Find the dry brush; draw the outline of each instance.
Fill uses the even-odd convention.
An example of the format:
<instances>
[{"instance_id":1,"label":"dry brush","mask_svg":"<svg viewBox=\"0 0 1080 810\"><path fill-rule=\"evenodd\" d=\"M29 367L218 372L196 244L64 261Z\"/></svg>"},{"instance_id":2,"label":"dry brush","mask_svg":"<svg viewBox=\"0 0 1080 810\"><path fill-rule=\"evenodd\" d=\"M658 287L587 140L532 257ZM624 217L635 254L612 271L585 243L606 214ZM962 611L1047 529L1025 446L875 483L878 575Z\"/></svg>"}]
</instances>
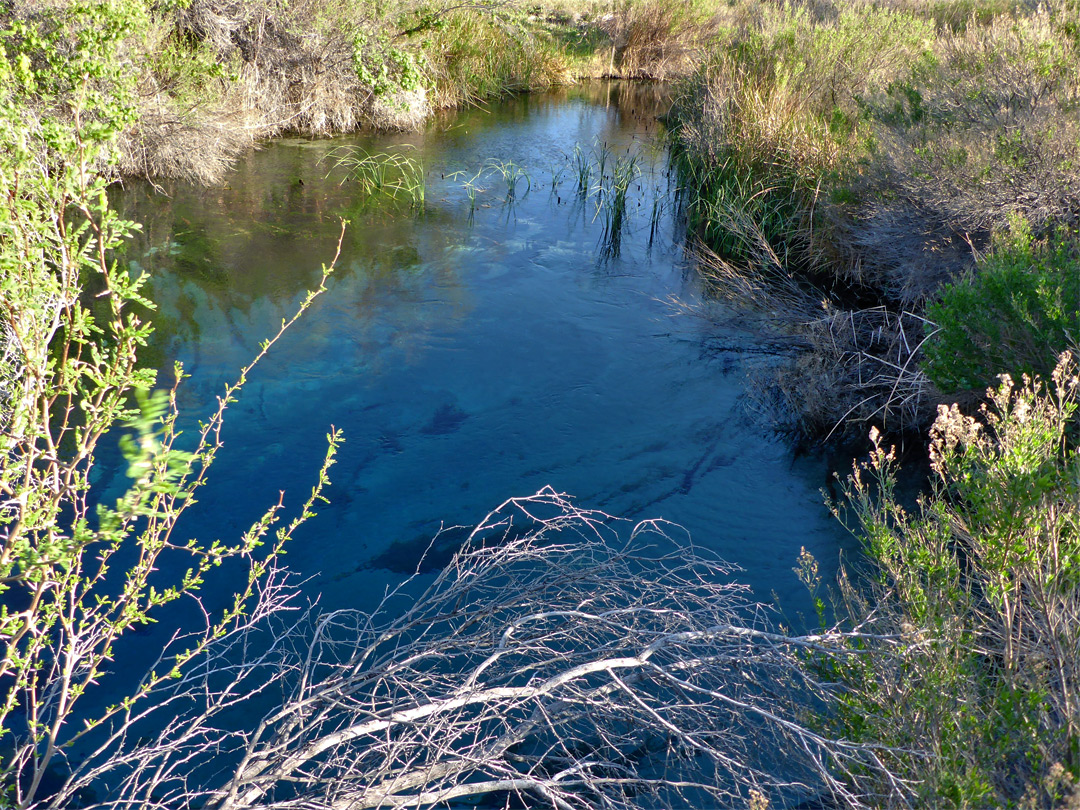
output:
<instances>
[{"instance_id":1,"label":"dry brush","mask_svg":"<svg viewBox=\"0 0 1080 810\"><path fill-rule=\"evenodd\" d=\"M419 575L388 593L377 612L298 610L279 576L271 576L246 627L225 637L139 717L130 717L74 770L69 785L49 805L59 808L80 789L109 786L100 807L328 808L425 807L465 798L567 809L740 804L754 791L782 806L829 794L844 807L872 806L888 796L867 794L863 776L872 774L901 802L908 789L879 768L884 751L823 736L805 723L807 711L829 701L831 687L808 674L804 658L855 656L853 641L889 647L895 640L853 632L794 636L772 630L764 609L731 579L732 568L669 536L670 525L646 521L620 541L608 515L582 509L549 488L531 497L509 500L479 524L449 566L431 579Z\"/></svg>"}]
</instances>

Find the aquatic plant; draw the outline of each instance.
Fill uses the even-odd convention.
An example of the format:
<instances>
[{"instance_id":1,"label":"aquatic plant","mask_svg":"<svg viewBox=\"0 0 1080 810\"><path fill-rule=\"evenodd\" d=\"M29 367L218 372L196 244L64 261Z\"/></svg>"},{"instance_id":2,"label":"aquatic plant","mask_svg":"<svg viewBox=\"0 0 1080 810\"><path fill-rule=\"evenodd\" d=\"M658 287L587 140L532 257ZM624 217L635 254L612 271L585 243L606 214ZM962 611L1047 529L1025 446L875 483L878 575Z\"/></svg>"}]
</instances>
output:
<instances>
[{"instance_id":1,"label":"aquatic plant","mask_svg":"<svg viewBox=\"0 0 1080 810\"><path fill-rule=\"evenodd\" d=\"M576 194L580 202L592 200L594 204L593 218L602 217L601 253L605 257L610 257L618 254L623 230L627 222L628 210L628 195L634 182L641 177L641 156L636 147L627 147L625 153L617 155L612 146L605 141L595 140L590 150L577 143L566 157L563 170L571 171L576 180ZM655 200L652 214L653 228L659 217L660 204Z\"/></svg>"},{"instance_id":2,"label":"aquatic plant","mask_svg":"<svg viewBox=\"0 0 1080 810\"><path fill-rule=\"evenodd\" d=\"M458 180L465 178L461 183L470 205L470 212L474 211L478 194L488 189L480 183L484 178L493 177L501 180L506 190L504 201L509 204L528 194L531 189L531 178L527 170L511 160L505 161L489 158L474 174L463 171L455 172L447 176L450 180ZM524 192L520 190L524 183Z\"/></svg>"},{"instance_id":3,"label":"aquatic plant","mask_svg":"<svg viewBox=\"0 0 1080 810\"><path fill-rule=\"evenodd\" d=\"M649 245L651 246L659 232L660 225L667 206L666 195L662 189L658 187L654 187L652 197L649 221Z\"/></svg>"},{"instance_id":4,"label":"aquatic plant","mask_svg":"<svg viewBox=\"0 0 1080 810\"><path fill-rule=\"evenodd\" d=\"M600 186L598 190L598 209L603 217L602 253L606 256L617 256L621 248L621 236L627 220L627 196L632 184L640 175L637 153L629 153L616 156L609 175L601 174Z\"/></svg>"},{"instance_id":5,"label":"aquatic plant","mask_svg":"<svg viewBox=\"0 0 1080 810\"><path fill-rule=\"evenodd\" d=\"M550 192L553 196L558 194L559 188L567 171L567 165L557 166L553 165L550 169Z\"/></svg>"},{"instance_id":6,"label":"aquatic plant","mask_svg":"<svg viewBox=\"0 0 1080 810\"><path fill-rule=\"evenodd\" d=\"M389 196L395 200L400 196L419 207L423 207L426 190L426 174L421 160L404 151L382 152L371 154L357 146L342 146L329 151L320 161L332 164L327 176L341 170L344 174L340 183L351 181L357 182L365 194Z\"/></svg>"},{"instance_id":7,"label":"aquatic plant","mask_svg":"<svg viewBox=\"0 0 1080 810\"><path fill-rule=\"evenodd\" d=\"M489 159L484 165L483 172L501 178L506 188L506 201L511 202L528 193L531 189L531 177L525 169L511 160L503 161L495 159ZM523 182L525 186L524 193L519 195L519 187Z\"/></svg>"},{"instance_id":8,"label":"aquatic plant","mask_svg":"<svg viewBox=\"0 0 1080 810\"><path fill-rule=\"evenodd\" d=\"M594 139L594 146L592 152L592 158L596 168L596 172L598 179L597 192L602 196L605 186L606 173L607 164L612 154L612 149L608 146L607 142Z\"/></svg>"},{"instance_id":9,"label":"aquatic plant","mask_svg":"<svg viewBox=\"0 0 1080 810\"><path fill-rule=\"evenodd\" d=\"M570 159L576 183L576 188L578 196L586 196L591 186L591 180L593 169L591 155L579 144L575 144Z\"/></svg>"}]
</instances>

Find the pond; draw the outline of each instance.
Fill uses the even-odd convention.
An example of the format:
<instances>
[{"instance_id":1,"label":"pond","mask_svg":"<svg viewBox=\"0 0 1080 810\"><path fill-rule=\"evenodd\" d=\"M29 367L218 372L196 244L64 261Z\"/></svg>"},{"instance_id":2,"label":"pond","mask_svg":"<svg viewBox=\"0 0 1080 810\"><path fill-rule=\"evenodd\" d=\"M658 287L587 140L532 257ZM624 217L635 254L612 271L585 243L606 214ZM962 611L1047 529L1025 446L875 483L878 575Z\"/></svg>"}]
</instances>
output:
<instances>
[{"instance_id":1,"label":"pond","mask_svg":"<svg viewBox=\"0 0 1080 810\"><path fill-rule=\"evenodd\" d=\"M294 511L312 488L331 424L345 434L325 505L290 546L286 561L324 607L372 608L385 590L413 572L439 527L473 525L504 500L551 486L588 506L628 519L661 518L683 525L696 543L739 565L760 598L806 609L805 595L791 570L802 546L819 558L827 575L849 539L821 502L829 471L824 459L799 458L745 413L747 376L768 358L759 336L715 314L703 298L673 205L673 189L656 115L664 103L663 87L607 82L515 99L442 117L420 134L277 140L243 159L221 188L129 183L116 200L125 214L145 227L126 253L134 268L151 271L157 335L147 355L168 382L174 360L191 376L180 389L187 424L208 413L223 386L290 314L333 256L343 217L349 220L339 261L326 291L255 371L226 422L225 445L185 529L202 538L236 539L283 492ZM391 152L423 165L424 201L369 193L333 164L345 146L353 156ZM621 221L613 218L615 192L598 193L599 162L633 172ZM428 555L423 571L444 563L458 535L450 533ZM107 484L117 492L124 482L119 474Z\"/></svg>"}]
</instances>

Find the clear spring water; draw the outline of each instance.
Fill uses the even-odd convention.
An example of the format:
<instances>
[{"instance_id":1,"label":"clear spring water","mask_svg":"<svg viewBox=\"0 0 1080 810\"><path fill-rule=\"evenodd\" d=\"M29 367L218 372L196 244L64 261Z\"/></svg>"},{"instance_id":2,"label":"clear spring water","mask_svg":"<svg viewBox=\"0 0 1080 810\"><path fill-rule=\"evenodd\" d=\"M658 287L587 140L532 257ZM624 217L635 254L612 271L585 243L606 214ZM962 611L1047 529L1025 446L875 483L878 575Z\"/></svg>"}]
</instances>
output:
<instances>
[{"instance_id":1,"label":"clear spring water","mask_svg":"<svg viewBox=\"0 0 1080 810\"><path fill-rule=\"evenodd\" d=\"M128 184L117 203L145 228L126 253L133 266L151 271L157 335L147 356L169 381L175 359L192 375L180 391L187 424L210 411L216 395L292 310L334 253L342 216L351 220L329 289L256 370L225 425L225 445L184 531L233 541L285 490L286 504L298 508L314 481L331 424L347 437L332 473L331 502L295 539L286 560L324 607L372 608L385 588L411 572L440 525L473 525L505 499L550 485L614 516L673 520L691 532L694 542L745 568L741 576L766 601L774 591L792 613L806 608L805 596L792 571L801 546L816 554L828 573L847 539L821 502L828 472L824 460L799 459L744 414L745 378L764 358L757 335L706 317L675 217L664 149L655 139L663 88L600 83L447 115L421 134L277 140L241 161L222 188ZM331 168L327 153L346 144L377 152L406 145L409 156L422 161L427 180L424 206L372 198ZM595 193L577 194L574 146L588 153L636 157L641 173L627 197L627 216L616 247ZM529 173L512 201L498 172L485 173L472 203L464 183L493 161L511 162ZM428 559L436 565L453 549L453 536ZM104 482L117 493L124 482L118 473Z\"/></svg>"}]
</instances>

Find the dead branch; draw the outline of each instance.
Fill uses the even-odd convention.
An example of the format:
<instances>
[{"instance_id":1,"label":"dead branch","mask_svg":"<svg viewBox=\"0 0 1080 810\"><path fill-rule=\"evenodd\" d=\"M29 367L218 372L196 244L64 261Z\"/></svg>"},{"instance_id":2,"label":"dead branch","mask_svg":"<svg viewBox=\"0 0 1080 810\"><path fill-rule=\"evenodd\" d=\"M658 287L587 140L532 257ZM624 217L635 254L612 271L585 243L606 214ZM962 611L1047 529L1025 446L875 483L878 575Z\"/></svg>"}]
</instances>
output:
<instances>
[{"instance_id":1,"label":"dead branch","mask_svg":"<svg viewBox=\"0 0 1080 810\"><path fill-rule=\"evenodd\" d=\"M813 676L807 659L852 655L851 634L784 635L770 628L766 611L732 580L733 568L667 536L663 522L642 523L621 540L612 517L583 509L548 487L532 497L509 500L477 526L450 565L435 577L418 575L389 593L375 614L341 610L282 624L283 589L265 594L277 606L253 616L244 633L230 637L156 704L170 719L155 743L128 744L150 716L135 718L114 741L124 752L78 772L80 785L112 783L104 807L323 808L419 808L471 797L562 808L717 805L744 801L753 788L783 805L829 794L844 806L863 807L884 797L863 795L863 774L885 784L876 750L825 737L806 722L810 709L829 699L830 687ZM262 719L237 731L223 719L240 713ZM895 644L896 638L865 636L866 646ZM904 798L905 786L893 780L891 798Z\"/></svg>"}]
</instances>

